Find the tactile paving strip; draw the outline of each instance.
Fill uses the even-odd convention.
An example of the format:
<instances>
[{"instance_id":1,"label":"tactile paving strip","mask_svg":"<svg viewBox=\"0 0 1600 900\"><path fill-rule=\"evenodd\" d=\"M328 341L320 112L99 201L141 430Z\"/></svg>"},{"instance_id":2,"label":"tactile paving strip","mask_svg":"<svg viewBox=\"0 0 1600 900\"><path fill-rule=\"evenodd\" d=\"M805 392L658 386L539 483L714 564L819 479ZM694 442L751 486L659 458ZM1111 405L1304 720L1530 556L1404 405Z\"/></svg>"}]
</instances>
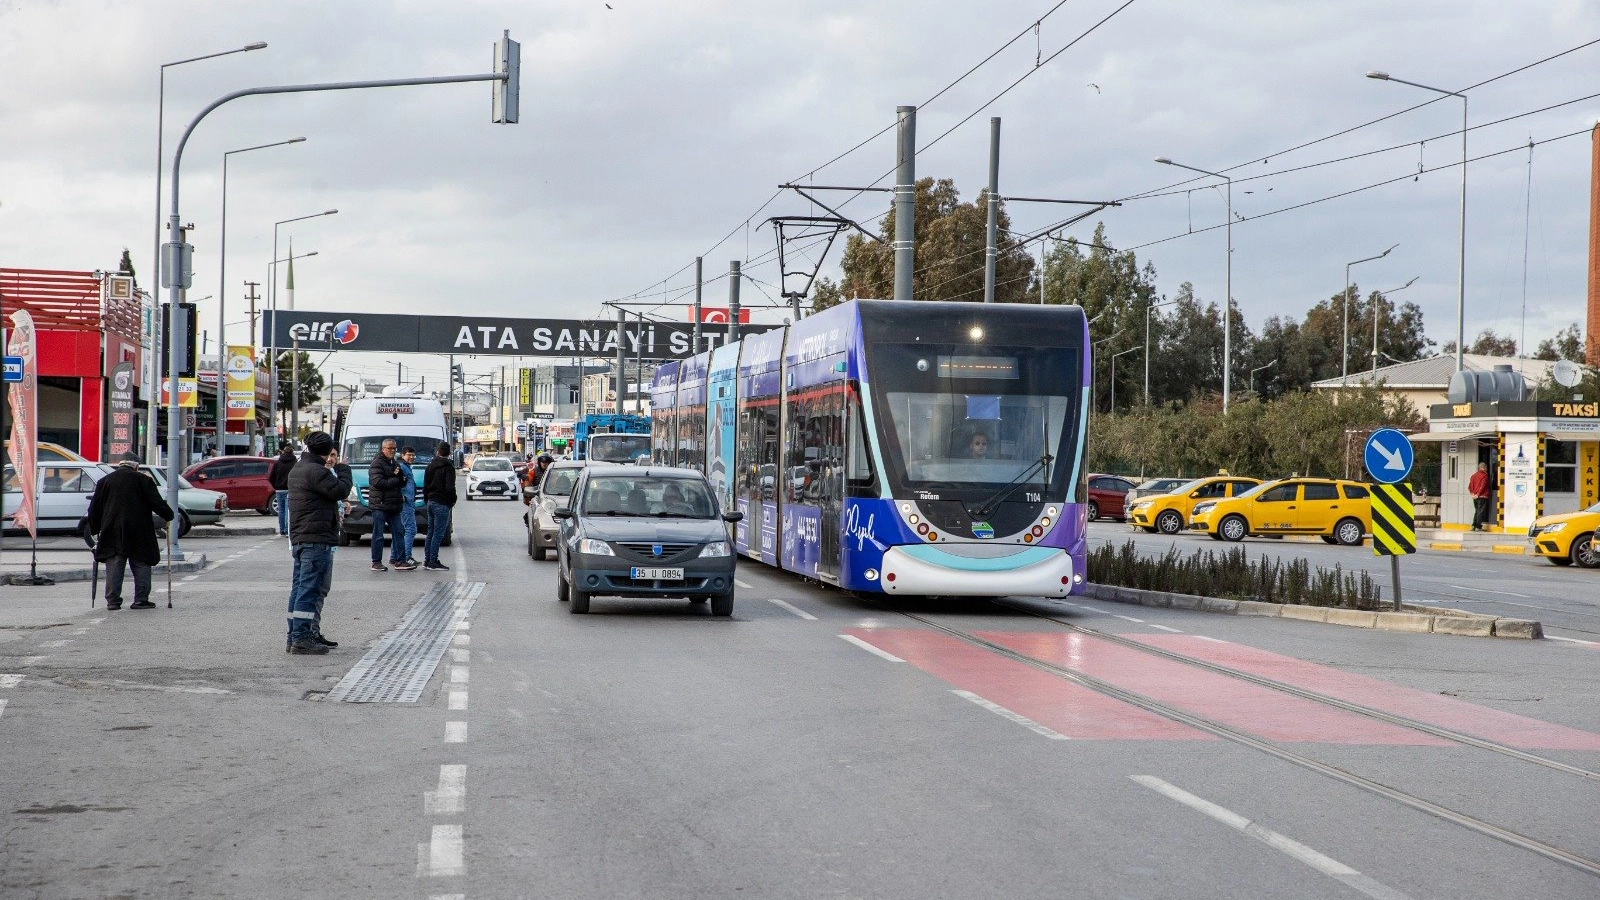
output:
<instances>
[{"instance_id":1,"label":"tactile paving strip","mask_svg":"<svg viewBox=\"0 0 1600 900\"><path fill-rule=\"evenodd\" d=\"M437 584L421 597L395 628L383 636L328 693L326 700L363 703L393 702L408 703L417 701L435 671L456 630L485 586L483 582L451 582Z\"/></svg>"}]
</instances>

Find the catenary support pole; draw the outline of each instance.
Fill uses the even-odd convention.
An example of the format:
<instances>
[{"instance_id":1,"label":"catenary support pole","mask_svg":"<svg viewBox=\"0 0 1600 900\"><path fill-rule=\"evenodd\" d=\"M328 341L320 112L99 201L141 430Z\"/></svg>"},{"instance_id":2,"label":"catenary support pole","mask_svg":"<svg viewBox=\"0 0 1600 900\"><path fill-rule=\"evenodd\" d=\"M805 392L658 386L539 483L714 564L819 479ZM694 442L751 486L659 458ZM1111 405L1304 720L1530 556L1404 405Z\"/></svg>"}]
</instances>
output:
<instances>
[{"instance_id":1,"label":"catenary support pole","mask_svg":"<svg viewBox=\"0 0 1600 900\"><path fill-rule=\"evenodd\" d=\"M615 388L615 402L614 411L619 414L624 412L624 404L626 380L626 365L627 359L626 342L626 310L619 305L617 309L617 342Z\"/></svg>"},{"instance_id":2,"label":"catenary support pole","mask_svg":"<svg viewBox=\"0 0 1600 900\"><path fill-rule=\"evenodd\" d=\"M698 353L701 345L702 329L703 257L695 257L695 291L694 310L692 328L692 352Z\"/></svg>"},{"instance_id":3,"label":"catenary support pole","mask_svg":"<svg viewBox=\"0 0 1600 900\"><path fill-rule=\"evenodd\" d=\"M994 303L997 254L999 197L998 184L1001 121L1000 117L991 117L990 122L990 139L989 176L987 195L987 220L983 302Z\"/></svg>"},{"instance_id":4,"label":"catenary support pole","mask_svg":"<svg viewBox=\"0 0 1600 900\"><path fill-rule=\"evenodd\" d=\"M740 260L731 260L730 264L729 283L729 305L728 328L724 343L736 342L740 339L739 330L740 309L741 265Z\"/></svg>"},{"instance_id":5,"label":"catenary support pole","mask_svg":"<svg viewBox=\"0 0 1600 900\"><path fill-rule=\"evenodd\" d=\"M638 383L635 393L634 411L636 415L642 415L642 395L644 388L644 368L642 358L645 329L645 314L639 313L639 331L638 338L635 342L635 367Z\"/></svg>"},{"instance_id":6,"label":"catenary support pole","mask_svg":"<svg viewBox=\"0 0 1600 900\"><path fill-rule=\"evenodd\" d=\"M894 300L913 300L913 280L915 261L915 125L916 106L902 106L897 108L898 122L898 144L896 178L894 201L895 228L894 241Z\"/></svg>"}]
</instances>

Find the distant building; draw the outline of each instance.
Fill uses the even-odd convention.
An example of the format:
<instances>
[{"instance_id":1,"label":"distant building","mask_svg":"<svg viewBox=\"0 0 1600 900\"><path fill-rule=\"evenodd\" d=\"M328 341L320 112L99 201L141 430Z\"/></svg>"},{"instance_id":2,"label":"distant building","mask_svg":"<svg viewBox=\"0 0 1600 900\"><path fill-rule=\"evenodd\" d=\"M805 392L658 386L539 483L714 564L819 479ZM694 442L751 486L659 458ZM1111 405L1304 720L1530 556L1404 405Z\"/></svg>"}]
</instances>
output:
<instances>
[{"instance_id":1,"label":"distant building","mask_svg":"<svg viewBox=\"0 0 1600 900\"><path fill-rule=\"evenodd\" d=\"M1419 415L1426 417L1432 406L1447 403L1448 384L1457 369L1454 354L1442 354L1433 357L1351 373L1348 378L1335 377L1312 383L1313 390L1334 391L1377 383L1387 392L1407 400ZM1531 389L1548 380L1556 362L1527 358L1464 354L1463 368L1474 371L1492 371L1495 365L1511 365L1514 371L1521 373Z\"/></svg>"}]
</instances>

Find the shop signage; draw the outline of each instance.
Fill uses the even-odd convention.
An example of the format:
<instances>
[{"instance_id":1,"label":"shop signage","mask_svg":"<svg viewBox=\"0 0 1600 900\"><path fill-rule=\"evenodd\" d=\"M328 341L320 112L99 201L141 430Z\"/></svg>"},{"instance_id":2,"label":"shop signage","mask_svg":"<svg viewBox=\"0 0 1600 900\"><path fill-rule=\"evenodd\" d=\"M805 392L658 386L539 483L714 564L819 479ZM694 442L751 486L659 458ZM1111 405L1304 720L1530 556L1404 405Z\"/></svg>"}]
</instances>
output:
<instances>
[{"instance_id":1,"label":"shop signage","mask_svg":"<svg viewBox=\"0 0 1600 900\"><path fill-rule=\"evenodd\" d=\"M135 438L133 426L134 384L134 362L122 362L114 367L109 378L109 414L110 418L108 448L110 458L114 461L133 451Z\"/></svg>"},{"instance_id":2,"label":"shop signage","mask_svg":"<svg viewBox=\"0 0 1600 900\"><path fill-rule=\"evenodd\" d=\"M182 408L192 408L198 406L198 379L179 377L178 382L178 406ZM171 386L171 379L163 377L160 383L159 404L163 406L170 405L169 397Z\"/></svg>"},{"instance_id":3,"label":"shop signage","mask_svg":"<svg viewBox=\"0 0 1600 900\"><path fill-rule=\"evenodd\" d=\"M692 324L633 321L622 326L607 320L527 319L430 315L376 314L277 310L264 312L262 342L282 347L298 344L302 349L351 350L516 356L616 356L620 342L628 355L653 360L685 358L694 354ZM727 336L728 325L702 324L700 352L719 346ZM741 335L752 335L777 329L775 325L741 325Z\"/></svg>"},{"instance_id":4,"label":"shop signage","mask_svg":"<svg viewBox=\"0 0 1600 900\"><path fill-rule=\"evenodd\" d=\"M247 345L231 345L227 347L226 364L226 415L228 421L250 421L254 419L256 410L256 371L253 348Z\"/></svg>"},{"instance_id":5,"label":"shop signage","mask_svg":"<svg viewBox=\"0 0 1600 900\"><path fill-rule=\"evenodd\" d=\"M1551 404L1553 415L1557 417L1587 417L1591 418L1600 417L1600 402L1574 403L1557 402Z\"/></svg>"}]
</instances>

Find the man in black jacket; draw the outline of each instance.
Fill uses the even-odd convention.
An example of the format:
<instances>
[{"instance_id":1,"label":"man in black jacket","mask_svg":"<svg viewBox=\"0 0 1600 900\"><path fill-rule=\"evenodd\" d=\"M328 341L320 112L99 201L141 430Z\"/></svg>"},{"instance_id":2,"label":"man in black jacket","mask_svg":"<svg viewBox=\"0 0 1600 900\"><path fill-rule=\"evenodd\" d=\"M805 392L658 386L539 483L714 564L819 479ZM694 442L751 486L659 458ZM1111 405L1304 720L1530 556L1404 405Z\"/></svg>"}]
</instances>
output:
<instances>
[{"instance_id":1,"label":"man in black jacket","mask_svg":"<svg viewBox=\"0 0 1600 900\"><path fill-rule=\"evenodd\" d=\"M403 534L400 514L404 504L403 490L404 474L396 456L397 444L394 439L384 439L379 455L374 458L369 468L367 503L372 513L371 554L371 569L376 572L387 571L383 563L384 533L386 525L391 534L390 566L402 571L409 571L417 568L416 564L406 560L411 548L401 546Z\"/></svg>"},{"instance_id":2,"label":"man in black jacket","mask_svg":"<svg viewBox=\"0 0 1600 900\"><path fill-rule=\"evenodd\" d=\"M456 484L456 471L451 459L451 448L448 442L438 442L436 453L425 470L423 494L428 516L428 531L426 536L424 570L431 571L447 571L448 567L439 560L439 552L444 536L449 532L453 507L457 501Z\"/></svg>"},{"instance_id":3,"label":"man in black jacket","mask_svg":"<svg viewBox=\"0 0 1600 900\"><path fill-rule=\"evenodd\" d=\"M352 476L349 466L343 463L329 464L329 456L334 447L333 439L324 432L314 431L305 438L306 450L289 474L289 504L292 509L290 538L294 563L288 610L288 634L286 651L297 654L324 654L338 644L322 636L319 615L331 587L333 552L339 536L339 506L352 489Z\"/></svg>"},{"instance_id":4,"label":"man in black jacket","mask_svg":"<svg viewBox=\"0 0 1600 900\"><path fill-rule=\"evenodd\" d=\"M297 461L292 446L286 443L280 454L269 467L268 479L275 493L275 500L277 507L279 536L287 536L289 532L288 524L289 520L288 483L289 475Z\"/></svg>"},{"instance_id":5,"label":"man in black jacket","mask_svg":"<svg viewBox=\"0 0 1600 900\"><path fill-rule=\"evenodd\" d=\"M121 608L124 564L133 569L136 596L129 609L147 609L156 607L149 599L151 588L151 567L161 560L153 516L158 516L171 523L175 514L162 496L154 480L139 470L137 456L128 453L119 463L116 469L97 484L91 500L88 516L88 532L96 536L94 553L96 560L108 563L106 608L113 611Z\"/></svg>"}]
</instances>

